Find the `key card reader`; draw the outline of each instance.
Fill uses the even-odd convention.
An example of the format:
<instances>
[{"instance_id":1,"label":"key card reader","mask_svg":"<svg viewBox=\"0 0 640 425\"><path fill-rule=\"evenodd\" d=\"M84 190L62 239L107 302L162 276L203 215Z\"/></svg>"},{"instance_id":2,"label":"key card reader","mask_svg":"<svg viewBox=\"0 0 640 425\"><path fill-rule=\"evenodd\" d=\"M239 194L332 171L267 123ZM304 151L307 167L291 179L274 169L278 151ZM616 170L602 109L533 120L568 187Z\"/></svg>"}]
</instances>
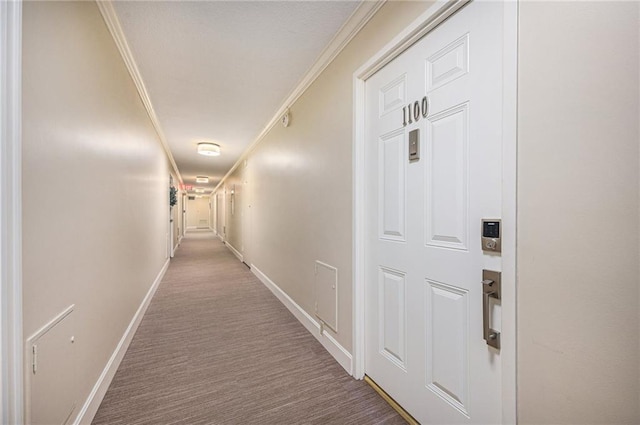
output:
<instances>
[{"instance_id":1,"label":"key card reader","mask_svg":"<svg viewBox=\"0 0 640 425\"><path fill-rule=\"evenodd\" d=\"M501 219L482 219L482 238L481 236L482 244L482 250L485 251L497 252L501 252Z\"/></svg>"}]
</instances>

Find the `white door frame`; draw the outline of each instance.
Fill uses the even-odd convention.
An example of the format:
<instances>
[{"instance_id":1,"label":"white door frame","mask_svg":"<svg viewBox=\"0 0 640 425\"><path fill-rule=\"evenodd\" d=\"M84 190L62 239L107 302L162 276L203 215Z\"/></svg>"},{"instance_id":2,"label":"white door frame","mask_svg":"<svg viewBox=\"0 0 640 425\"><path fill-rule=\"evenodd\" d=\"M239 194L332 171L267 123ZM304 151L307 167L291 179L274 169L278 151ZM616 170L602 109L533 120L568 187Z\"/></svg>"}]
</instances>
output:
<instances>
[{"instance_id":1,"label":"white door frame","mask_svg":"<svg viewBox=\"0 0 640 425\"><path fill-rule=\"evenodd\" d=\"M502 265L502 335L501 342L503 423L516 423L516 222L517 154L517 50L518 24L518 1L506 1L504 5L503 32L503 98L502 217L503 234ZM354 175L353 186L354 199L353 212L353 283L353 377L363 379L365 372L365 247L367 239L366 226L367 213L364 196L366 184L364 149L365 143L365 81L471 0L438 0L434 5L421 15L355 72L353 77L354 95L354 129L353 160Z\"/></svg>"},{"instance_id":2,"label":"white door frame","mask_svg":"<svg viewBox=\"0 0 640 425\"><path fill-rule=\"evenodd\" d=\"M0 423L20 424L24 422L24 407L22 361L23 346L22 329L22 253L21 134L22 16L22 2L18 1L0 1L0 241L0 272L1 276L0 305L1 326L0 331Z\"/></svg>"},{"instance_id":3,"label":"white door frame","mask_svg":"<svg viewBox=\"0 0 640 425\"><path fill-rule=\"evenodd\" d=\"M173 213L173 207L169 205L168 213L169 231L169 256L166 258L173 258L175 250L174 241L174 236ZM173 187L174 182L173 181L173 177L170 173L169 178L169 190Z\"/></svg>"},{"instance_id":4,"label":"white door frame","mask_svg":"<svg viewBox=\"0 0 640 425\"><path fill-rule=\"evenodd\" d=\"M187 209L188 195L185 190L182 194L181 215L182 225L182 229L181 233L183 238L186 234L187 224Z\"/></svg>"},{"instance_id":5,"label":"white door frame","mask_svg":"<svg viewBox=\"0 0 640 425\"><path fill-rule=\"evenodd\" d=\"M252 246L251 241L252 221L251 211L250 180L249 182L250 177L249 168L251 163L245 158L242 174L242 180L241 184L242 192L241 218L242 234L242 245L243 261L247 266L251 267L251 262Z\"/></svg>"}]
</instances>

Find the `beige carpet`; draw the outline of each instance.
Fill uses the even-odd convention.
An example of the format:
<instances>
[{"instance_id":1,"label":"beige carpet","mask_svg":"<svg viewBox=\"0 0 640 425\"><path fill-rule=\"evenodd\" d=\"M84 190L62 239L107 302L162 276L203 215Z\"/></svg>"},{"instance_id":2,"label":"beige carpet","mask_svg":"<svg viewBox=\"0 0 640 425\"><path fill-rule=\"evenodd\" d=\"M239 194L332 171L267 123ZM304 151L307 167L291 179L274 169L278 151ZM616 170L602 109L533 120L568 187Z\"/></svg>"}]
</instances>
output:
<instances>
[{"instance_id":1,"label":"beige carpet","mask_svg":"<svg viewBox=\"0 0 640 425\"><path fill-rule=\"evenodd\" d=\"M324 349L253 274L210 232L190 232L178 250L136 334L92 424L402 424L403 420L367 385L350 377Z\"/></svg>"}]
</instances>

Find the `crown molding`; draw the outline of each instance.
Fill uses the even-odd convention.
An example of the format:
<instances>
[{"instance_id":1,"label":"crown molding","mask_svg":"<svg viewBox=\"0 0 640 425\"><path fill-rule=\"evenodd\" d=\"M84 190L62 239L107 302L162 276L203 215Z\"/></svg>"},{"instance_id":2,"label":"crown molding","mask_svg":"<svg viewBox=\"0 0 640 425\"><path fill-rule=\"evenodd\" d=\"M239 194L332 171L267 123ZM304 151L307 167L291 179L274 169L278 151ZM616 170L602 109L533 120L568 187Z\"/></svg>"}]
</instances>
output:
<instances>
[{"instance_id":1,"label":"crown molding","mask_svg":"<svg viewBox=\"0 0 640 425\"><path fill-rule=\"evenodd\" d=\"M147 90L139 70L131 52L113 5L110 0L97 0L97 5L122 57L150 119L173 169L182 185L184 183L158 119L155 112Z\"/></svg>"},{"instance_id":2,"label":"crown molding","mask_svg":"<svg viewBox=\"0 0 640 425\"><path fill-rule=\"evenodd\" d=\"M386 2L388 0L363 0L352 14L321 53L316 60L286 99L268 123L251 144L243 153L237 161L216 186L212 193L216 191L264 138L276 123L280 122L282 116L302 95L360 31Z\"/></svg>"}]
</instances>

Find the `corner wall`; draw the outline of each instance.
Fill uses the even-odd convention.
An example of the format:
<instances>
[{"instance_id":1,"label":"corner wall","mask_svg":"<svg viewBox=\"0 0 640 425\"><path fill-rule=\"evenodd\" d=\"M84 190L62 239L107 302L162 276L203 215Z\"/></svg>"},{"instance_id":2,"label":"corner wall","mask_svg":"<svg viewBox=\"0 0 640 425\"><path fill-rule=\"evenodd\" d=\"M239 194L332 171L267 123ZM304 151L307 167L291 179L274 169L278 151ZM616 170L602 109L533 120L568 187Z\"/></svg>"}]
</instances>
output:
<instances>
[{"instance_id":1,"label":"corner wall","mask_svg":"<svg viewBox=\"0 0 640 425\"><path fill-rule=\"evenodd\" d=\"M620 424L640 423L639 398L639 225L639 55L639 15L637 2L520 2L518 145L518 415L520 424Z\"/></svg>"},{"instance_id":2,"label":"corner wall","mask_svg":"<svg viewBox=\"0 0 640 425\"><path fill-rule=\"evenodd\" d=\"M26 339L70 305L74 304L74 369L61 371L64 376L74 376L67 386L59 383L41 394L51 406L71 394L76 404L71 420L78 414L145 296L167 260L169 167L167 158L114 42L94 2L23 2L23 244L24 335ZM52 360L44 353L37 360L43 364ZM36 411L33 415L42 417L44 413ZM44 416L44 423L53 420Z\"/></svg>"}]
</instances>

